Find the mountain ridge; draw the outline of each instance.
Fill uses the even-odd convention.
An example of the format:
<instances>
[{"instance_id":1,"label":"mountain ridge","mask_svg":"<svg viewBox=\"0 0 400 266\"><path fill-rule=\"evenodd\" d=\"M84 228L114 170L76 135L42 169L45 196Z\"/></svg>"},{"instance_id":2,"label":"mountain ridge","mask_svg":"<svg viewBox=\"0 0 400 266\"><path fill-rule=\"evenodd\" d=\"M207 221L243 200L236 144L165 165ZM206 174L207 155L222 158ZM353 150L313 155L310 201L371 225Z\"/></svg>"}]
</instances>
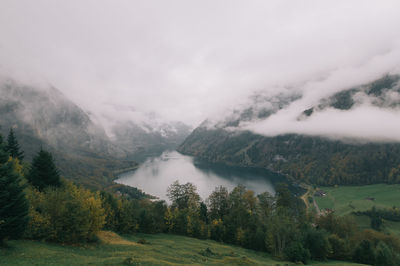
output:
<instances>
[{"instance_id":1,"label":"mountain ridge","mask_svg":"<svg viewBox=\"0 0 400 266\"><path fill-rule=\"evenodd\" d=\"M213 126L206 122L194 130L190 136L184 141L178 149L179 152L211 162L240 166L261 167L288 175L298 181L324 185L349 184L400 183L400 144L396 142L373 142L332 139L324 136L314 136L290 133L273 136L265 136L240 128L242 121L251 121L251 119L241 119L232 123L228 120ZM400 77L396 75L392 76L388 75L372 83L349 89L340 92L327 99L323 99L318 108L321 110L325 108L335 108L343 110L350 110L356 103L349 104L357 92L372 96L376 101L371 103L379 106L383 106L386 95L391 92L398 94ZM319 110L307 110L299 111L299 119L307 119ZM386 108L396 108L400 104L400 100L384 107ZM282 103L280 108L271 109L271 114L288 105Z\"/></svg>"},{"instance_id":2,"label":"mountain ridge","mask_svg":"<svg viewBox=\"0 0 400 266\"><path fill-rule=\"evenodd\" d=\"M65 178L70 179L87 187L96 189L103 188L122 191L136 197L140 197L145 194L134 188L128 188L120 184L113 183L117 173L127 169L134 169L139 165L132 157L133 153L142 151L131 151L129 144L135 142L136 135L128 130L130 134L124 139L125 143L117 139L111 139L107 134L103 126L92 119L91 115L69 99L55 87L42 85L27 85L10 78L3 77L0 81L0 132L3 136L7 136L9 129L13 128L20 144L25 153L25 160L30 161L42 147L52 152L55 157L57 165ZM150 138L144 132L140 139Z\"/></svg>"}]
</instances>

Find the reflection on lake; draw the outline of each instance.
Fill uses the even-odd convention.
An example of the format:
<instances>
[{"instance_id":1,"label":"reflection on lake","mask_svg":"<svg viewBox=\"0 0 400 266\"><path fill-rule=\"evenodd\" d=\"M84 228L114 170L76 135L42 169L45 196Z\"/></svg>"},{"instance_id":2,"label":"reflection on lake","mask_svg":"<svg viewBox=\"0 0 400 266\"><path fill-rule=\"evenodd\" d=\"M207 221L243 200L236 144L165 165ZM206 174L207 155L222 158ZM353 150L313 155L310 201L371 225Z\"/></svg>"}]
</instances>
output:
<instances>
[{"instance_id":1,"label":"reflection on lake","mask_svg":"<svg viewBox=\"0 0 400 266\"><path fill-rule=\"evenodd\" d=\"M138 188L147 193L158 197L167 201L166 193L167 187L176 180L183 184L189 182L195 184L202 199L206 199L209 195L216 187L221 185L231 190L240 183L244 185L258 194L267 191L272 194L275 193L273 184L283 180L282 176L263 169L241 168L213 165L202 163L196 163L192 157L183 155L175 151L164 152L160 157L148 159L135 171L126 173L121 175L117 182Z\"/></svg>"}]
</instances>

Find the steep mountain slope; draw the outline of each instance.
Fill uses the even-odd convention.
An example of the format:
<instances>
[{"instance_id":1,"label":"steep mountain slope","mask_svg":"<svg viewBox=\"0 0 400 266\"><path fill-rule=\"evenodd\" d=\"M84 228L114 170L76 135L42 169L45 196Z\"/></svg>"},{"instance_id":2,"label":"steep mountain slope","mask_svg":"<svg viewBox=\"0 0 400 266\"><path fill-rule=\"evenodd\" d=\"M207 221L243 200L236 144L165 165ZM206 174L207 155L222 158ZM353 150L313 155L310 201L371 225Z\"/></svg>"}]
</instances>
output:
<instances>
[{"instance_id":1,"label":"steep mountain slope","mask_svg":"<svg viewBox=\"0 0 400 266\"><path fill-rule=\"evenodd\" d=\"M45 141L48 145L56 149L87 155L94 153L100 154L105 156L124 157L125 153L110 142L103 129L99 126L94 124L89 117L83 110L66 98L63 94L53 87L45 88L36 88L18 84L14 81L9 79L0 83L0 104L1 122L3 134L7 132L11 126L23 134ZM21 141L29 145L30 140L23 138ZM29 148L26 152L28 157L33 156Z\"/></svg>"},{"instance_id":2,"label":"steep mountain slope","mask_svg":"<svg viewBox=\"0 0 400 266\"><path fill-rule=\"evenodd\" d=\"M206 161L253 167L264 167L274 171L285 173L297 180L326 185L343 184L367 184L384 182L393 183L400 183L400 143L389 143L331 139L323 137L294 134L284 134L270 137L258 135L242 129L240 126L243 121L248 121L264 119L302 97L293 93L290 97L265 98L264 100L273 102L265 106L271 106L263 110L254 105L229 118L214 124L206 121L191 134L178 149L181 153L195 156ZM298 121L307 120L319 111L330 108L346 111L367 101L370 105L388 109L397 108L400 104L400 76L386 76L374 82L354 88L350 88L323 99L317 105L305 110L299 110Z\"/></svg>"},{"instance_id":3,"label":"steep mountain slope","mask_svg":"<svg viewBox=\"0 0 400 266\"><path fill-rule=\"evenodd\" d=\"M140 125L131 121L127 121L116 123L111 130L113 136L112 140L115 145L123 150L127 154L127 158L140 162L145 160L146 158L159 155L166 150L175 150L185 139L190 133L190 127L180 122L163 123L156 125L144 124Z\"/></svg>"},{"instance_id":4,"label":"steep mountain slope","mask_svg":"<svg viewBox=\"0 0 400 266\"><path fill-rule=\"evenodd\" d=\"M136 166L136 162L124 160L126 153L111 142L101 127L93 123L86 113L56 89L51 87L36 87L20 84L11 79L3 79L0 83L0 129L3 136L7 136L9 129L13 128L25 153L25 160L30 161L41 147L48 149L55 155L57 164L63 176L90 187L99 188L114 186L119 186L112 183L114 176L113 171Z\"/></svg>"}]
</instances>

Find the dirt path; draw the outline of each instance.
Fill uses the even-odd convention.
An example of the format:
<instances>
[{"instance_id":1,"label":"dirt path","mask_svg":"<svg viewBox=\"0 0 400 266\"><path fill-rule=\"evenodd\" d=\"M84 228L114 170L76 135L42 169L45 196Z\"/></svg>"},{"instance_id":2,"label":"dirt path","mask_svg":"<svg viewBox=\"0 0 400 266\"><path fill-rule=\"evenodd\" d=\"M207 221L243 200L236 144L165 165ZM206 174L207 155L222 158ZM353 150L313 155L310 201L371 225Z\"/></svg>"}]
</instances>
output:
<instances>
[{"instance_id":1,"label":"dirt path","mask_svg":"<svg viewBox=\"0 0 400 266\"><path fill-rule=\"evenodd\" d=\"M311 208L310 207L310 203L308 199L308 198L313 192L313 188L310 186L306 184L301 184L301 187L307 190L300 198L302 199L305 204L307 209Z\"/></svg>"},{"instance_id":2,"label":"dirt path","mask_svg":"<svg viewBox=\"0 0 400 266\"><path fill-rule=\"evenodd\" d=\"M321 212L317 203L314 197L313 198L313 203L315 208L317 212L317 215L320 216L321 214Z\"/></svg>"},{"instance_id":3,"label":"dirt path","mask_svg":"<svg viewBox=\"0 0 400 266\"><path fill-rule=\"evenodd\" d=\"M307 189L306 193L303 194L300 198L302 199L306 206L306 209L309 209L309 203L308 198L310 191L311 190L307 187L304 187Z\"/></svg>"},{"instance_id":4,"label":"dirt path","mask_svg":"<svg viewBox=\"0 0 400 266\"><path fill-rule=\"evenodd\" d=\"M300 198L302 199L306 206L306 209L309 210L311 206L310 205L310 201L309 203L308 197L311 196L313 201L313 206L314 206L318 216L322 215L319 207L313 195L314 191L314 190L312 187L312 186L305 184L301 184L302 187L308 190L307 191L307 192L303 194Z\"/></svg>"}]
</instances>

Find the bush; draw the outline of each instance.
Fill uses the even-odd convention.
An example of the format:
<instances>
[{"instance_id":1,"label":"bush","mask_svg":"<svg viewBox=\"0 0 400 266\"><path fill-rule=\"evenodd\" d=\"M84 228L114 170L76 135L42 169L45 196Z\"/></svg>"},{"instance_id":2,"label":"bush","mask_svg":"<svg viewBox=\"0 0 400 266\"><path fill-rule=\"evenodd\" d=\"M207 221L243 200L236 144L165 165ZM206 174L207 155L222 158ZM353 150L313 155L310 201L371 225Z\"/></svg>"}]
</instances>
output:
<instances>
[{"instance_id":1,"label":"bush","mask_svg":"<svg viewBox=\"0 0 400 266\"><path fill-rule=\"evenodd\" d=\"M368 240L364 240L359 243L359 244L354 251L353 258L354 261L359 263L368 264L374 264L375 262L375 254L374 249L372 243Z\"/></svg>"},{"instance_id":2,"label":"bush","mask_svg":"<svg viewBox=\"0 0 400 266\"><path fill-rule=\"evenodd\" d=\"M312 228L308 228L304 233L304 245L310 252L312 258L317 259L326 259L329 254L331 250L330 244L328 240L328 236L325 230L319 230Z\"/></svg>"},{"instance_id":3,"label":"bush","mask_svg":"<svg viewBox=\"0 0 400 266\"><path fill-rule=\"evenodd\" d=\"M387 246L384 242L379 242L376 249L376 262L375 260L376 265L388 266L397 265L399 261L396 262L395 254L394 254L392 249Z\"/></svg>"},{"instance_id":4,"label":"bush","mask_svg":"<svg viewBox=\"0 0 400 266\"><path fill-rule=\"evenodd\" d=\"M288 245L288 247L284 250L285 256L289 261L296 262L301 262L305 264L307 264L307 263L310 258L310 254L309 250L305 249L301 243L299 242L292 242L292 243Z\"/></svg>"},{"instance_id":5,"label":"bush","mask_svg":"<svg viewBox=\"0 0 400 266\"><path fill-rule=\"evenodd\" d=\"M85 189L76 186L71 183L66 183L63 187L57 188L50 188L42 192L34 190L29 194L32 205L30 212L31 220L29 224L29 229L27 233L27 237L35 239L43 239L65 243L75 243L91 241L95 239L95 235L103 226L105 222L104 210L101 206L101 202L99 194L91 192Z\"/></svg>"},{"instance_id":6,"label":"bush","mask_svg":"<svg viewBox=\"0 0 400 266\"><path fill-rule=\"evenodd\" d=\"M347 240L342 239L335 234L331 234L328 238L329 243L331 247L332 251L331 255L329 257L334 259L341 260L347 260L351 259L351 253L349 244Z\"/></svg>"},{"instance_id":7,"label":"bush","mask_svg":"<svg viewBox=\"0 0 400 266\"><path fill-rule=\"evenodd\" d=\"M139 261L135 258L129 257L130 258L125 259L122 264L123 265L141 265Z\"/></svg>"},{"instance_id":8,"label":"bush","mask_svg":"<svg viewBox=\"0 0 400 266\"><path fill-rule=\"evenodd\" d=\"M146 239L142 238L140 238L137 242L137 243L142 244L150 244Z\"/></svg>"}]
</instances>

